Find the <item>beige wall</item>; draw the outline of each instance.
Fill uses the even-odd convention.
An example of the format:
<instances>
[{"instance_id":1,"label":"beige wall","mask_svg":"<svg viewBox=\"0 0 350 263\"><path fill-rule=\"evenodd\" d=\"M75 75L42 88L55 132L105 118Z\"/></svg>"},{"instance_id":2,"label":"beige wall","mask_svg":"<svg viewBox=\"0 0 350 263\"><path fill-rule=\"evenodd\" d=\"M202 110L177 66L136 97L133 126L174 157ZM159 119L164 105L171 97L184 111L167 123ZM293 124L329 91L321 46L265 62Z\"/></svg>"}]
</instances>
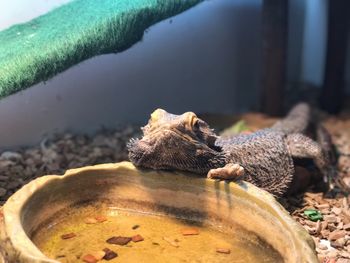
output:
<instances>
[{"instance_id":1,"label":"beige wall","mask_svg":"<svg viewBox=\"0 0 350 263\"><path fill-rule=\"evenodd\" d=\"M112 127L119 123L144 123L155 108L161 107L171 112L181 113L185 111L206 112L233 112L250 108L255 104L259 79L260 45L259 25L260 13L257 7L261 1L249 0L242 6L242 1L219 0L205 2L187 12L158 24L149 29L142 40L127 51L117 54L101 56L86 61L58 75L46 83L42 83L0 101L0 148L37 143L44 135L59 131L69 130L81 132L92 132L102 126Z\"/></svg>"}]
</instances>

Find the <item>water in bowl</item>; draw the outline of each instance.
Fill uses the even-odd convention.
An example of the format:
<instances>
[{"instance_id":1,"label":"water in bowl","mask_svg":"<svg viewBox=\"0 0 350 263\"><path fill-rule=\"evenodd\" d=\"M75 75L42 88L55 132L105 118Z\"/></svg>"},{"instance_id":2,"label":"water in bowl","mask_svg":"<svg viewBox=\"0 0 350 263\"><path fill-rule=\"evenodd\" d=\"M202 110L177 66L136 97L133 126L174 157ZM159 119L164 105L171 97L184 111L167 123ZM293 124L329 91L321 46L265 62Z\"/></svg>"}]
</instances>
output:
<instances>
[{"instance_id":1,"label":"water in bowl","mask_svg":"<svg viewBox=\"0 0 350 263\"><path fill-rule=\"evenodd\" d=\"M108 261L101 258L101 262L210 262L263 262L270 263L283 262L281 256L271 247L255 235L239 227L229 228L222 226L203 224L199 222L154 214L144 213L107 206L89 204L68 208L63 210L38 228L32 236L32 240L39 249L48 257L65 263L78 262L84 262L84 256L89 254L95 255L107 248L117 253L118 256ZM106 241L112 237L131 237L141 235L144 241L135 242L131 241L124 245L111 244Z\"/></svg>"}]
</instances>

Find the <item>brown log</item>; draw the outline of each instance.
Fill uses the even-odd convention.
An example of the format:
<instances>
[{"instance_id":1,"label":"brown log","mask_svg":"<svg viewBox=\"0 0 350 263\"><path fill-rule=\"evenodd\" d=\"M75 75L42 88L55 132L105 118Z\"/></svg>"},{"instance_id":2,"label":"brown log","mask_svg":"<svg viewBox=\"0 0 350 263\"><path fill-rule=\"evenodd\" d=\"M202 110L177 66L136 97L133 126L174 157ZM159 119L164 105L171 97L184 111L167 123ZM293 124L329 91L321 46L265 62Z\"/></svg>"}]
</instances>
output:
<instances>
[{"instance_id":1,"label":"brown log","mask_svg":"<svg viewBox=\"0 0 350 263\"><path fill-rule=\"evenodd\" d=\"M327 46L326 61L324 81L324 86L321 93L320 102L321 108L322 108L330 113L338 113L342 107L345 90L345 67L346 61L347 39L348 25L349 21L348 17L350 4L350 0L328 0L329 7L328 12L328 35Z\"/></svg>"},{"instance_id":2,"label":"brown log","mask_svg":"<svg viewBox=\"0 0 350 263\"><path fill-rule=\"evenodd\" d=\"M262 94L261 108L263 112L272 115L282 115L283 111L284 97L286 81L286 67L287 45L288 17L288 0L263 0L262 23L263 44L262 55L263 62L262 69Z\"/></svg>"}]
</instances>

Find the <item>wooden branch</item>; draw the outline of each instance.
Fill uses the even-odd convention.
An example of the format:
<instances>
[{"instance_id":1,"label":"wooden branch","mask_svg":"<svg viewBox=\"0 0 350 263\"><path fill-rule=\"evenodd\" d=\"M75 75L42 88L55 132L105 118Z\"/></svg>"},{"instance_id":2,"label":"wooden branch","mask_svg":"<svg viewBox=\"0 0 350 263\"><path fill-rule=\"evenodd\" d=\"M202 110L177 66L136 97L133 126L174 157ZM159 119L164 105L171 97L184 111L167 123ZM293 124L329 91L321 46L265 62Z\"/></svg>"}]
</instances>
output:
<instances>
[{"instance_id":1,"label":"wooden branch","mask_svg":"<svg viewBox=\"0 0 350 263\"><path fill-rule=\"evenodd\" d=\"M284 95L285 91L286 77L286 65L287 43L288 21L288 0L264 0L263 4L262 21L263 44L262 55L263 60L262 71L262 95L261 106L263 112L272 115L279 115L283 114Z\"/></svg>"},{"instance_id":2,"label":"wooden branch","mask_svg":"<svg viewBox=\"0 0 350 263\"><path fill-rule=\"evenodd\" d=\"M342 107L345 90L345 71L346 57L347 43L348 21L348 17L350 6L349 0L329 0L328 21L328 37L327 46L326 63L324 81L324 86L321 93L320 104L322 108L330 113L338 113Z\"/></svg>"}]
</instances>

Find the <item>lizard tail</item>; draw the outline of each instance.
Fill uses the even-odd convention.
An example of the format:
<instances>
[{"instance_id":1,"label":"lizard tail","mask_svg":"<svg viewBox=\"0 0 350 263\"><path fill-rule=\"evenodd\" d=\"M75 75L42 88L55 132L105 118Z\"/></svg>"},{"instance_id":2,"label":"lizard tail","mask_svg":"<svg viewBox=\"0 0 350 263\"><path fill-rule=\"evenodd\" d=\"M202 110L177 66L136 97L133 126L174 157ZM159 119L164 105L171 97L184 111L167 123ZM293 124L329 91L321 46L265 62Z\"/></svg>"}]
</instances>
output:
<instances>
[{"instance_id":1,"label":"lizard tail","mask_svg":"<svg viewBox=\"0 0 350 263\"><path fill-rule=\"evenodd\" d=\"M281 120L276 122L271 128L282 132L286 134L299 133L305 134L308 127L310 123L311 117L311 109L309 105L309 104L302 102L297 104L289 111L289 112L285 118Z\"/></svg>"},{"instance_id":2,"label":"lizard tail","mask_svg":"<svg viewBox=\"0 0 350 263\"><path fill-rule=\"evenodd\" d=\"M328 169L326 178L323 180L328 183L330 189L328 190L332 191L336 188L340 189L342 192L347 193L350 191L349 187L345 184L340 176L338 176L337 165L337 153L329 133L320 123L317 127L317 131L316 138L317 136L317 141L320 145L324 156L327 163L327 169Z\"/></svg>"}]
</instances>

